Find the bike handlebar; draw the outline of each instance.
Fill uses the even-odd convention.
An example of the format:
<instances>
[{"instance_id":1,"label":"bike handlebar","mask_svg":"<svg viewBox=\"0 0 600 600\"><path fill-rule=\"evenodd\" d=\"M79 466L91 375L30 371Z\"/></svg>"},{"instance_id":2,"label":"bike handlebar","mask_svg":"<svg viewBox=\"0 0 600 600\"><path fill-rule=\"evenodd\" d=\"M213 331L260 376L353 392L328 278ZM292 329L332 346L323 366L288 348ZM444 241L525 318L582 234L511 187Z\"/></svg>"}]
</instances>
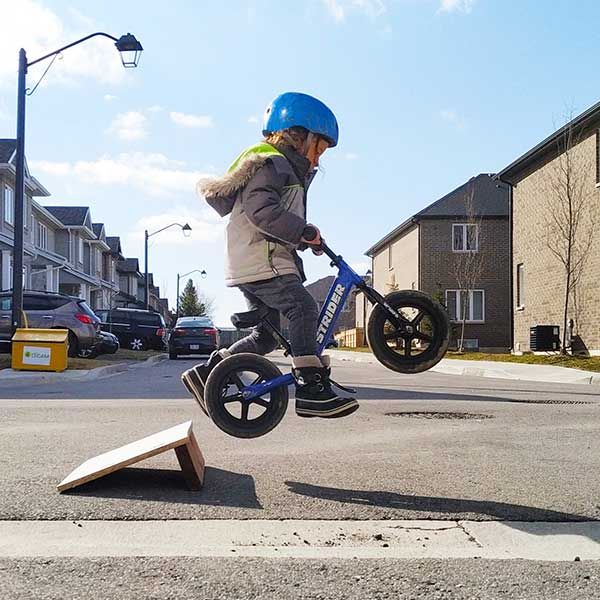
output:
<instances>
[{"instance_id":1,"label":"bike handlebar","mask_svg":"<svg viewBox=\"0 0 600 600\"><path fill-rule=\"evenodd\" d=\"M322 238L319 245L310 245L311 248L318 250L320 250L324 253L337 265L339 257L332 249L327 246L327 245ZM309 241L314 240L317 236L318 230L314 227L308 224L303 231L303 236L304 240Z\"/></svg>"}]
</instances>

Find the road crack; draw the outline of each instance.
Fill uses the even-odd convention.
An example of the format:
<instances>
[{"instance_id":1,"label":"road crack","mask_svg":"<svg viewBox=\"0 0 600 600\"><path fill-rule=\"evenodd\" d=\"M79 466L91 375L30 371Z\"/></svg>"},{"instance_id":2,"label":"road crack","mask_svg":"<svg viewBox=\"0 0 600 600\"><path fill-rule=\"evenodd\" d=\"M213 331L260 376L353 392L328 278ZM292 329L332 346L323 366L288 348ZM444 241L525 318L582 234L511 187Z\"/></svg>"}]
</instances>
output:
<instances>
[{"instance_id":1,"label":"road crack","mask_svg":"<svg viewBox=\"0 0 600 600\"><path fill-rule=\"evenodd\" d=\"M469 541L475 543L479 548L483 548L483 545L473 536L471 532L469 532L463 523L457 520L457 524L458 528L462 530L467 536Z\"/></svg>"}]
</instances>

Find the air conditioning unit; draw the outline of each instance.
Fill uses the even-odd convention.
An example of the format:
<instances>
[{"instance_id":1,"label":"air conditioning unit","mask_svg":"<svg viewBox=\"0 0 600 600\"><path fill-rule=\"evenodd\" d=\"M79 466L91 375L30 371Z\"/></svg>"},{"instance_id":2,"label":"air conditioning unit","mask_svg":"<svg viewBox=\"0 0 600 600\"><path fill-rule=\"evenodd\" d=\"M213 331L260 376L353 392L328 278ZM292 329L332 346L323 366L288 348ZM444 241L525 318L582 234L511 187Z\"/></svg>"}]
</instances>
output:
<instances>
[{"instance_id":1,"label":"air conditioning unit","mask_svg":"<svg viewBox=\"0 0 600 600\"><path fill-rule=\"evenodd\" d=\"M560 349L560 330L559 326L549 325L537 325L533 327L530 327L530 349L533 351L556 351Z\"/></svg>"}]
</instances>

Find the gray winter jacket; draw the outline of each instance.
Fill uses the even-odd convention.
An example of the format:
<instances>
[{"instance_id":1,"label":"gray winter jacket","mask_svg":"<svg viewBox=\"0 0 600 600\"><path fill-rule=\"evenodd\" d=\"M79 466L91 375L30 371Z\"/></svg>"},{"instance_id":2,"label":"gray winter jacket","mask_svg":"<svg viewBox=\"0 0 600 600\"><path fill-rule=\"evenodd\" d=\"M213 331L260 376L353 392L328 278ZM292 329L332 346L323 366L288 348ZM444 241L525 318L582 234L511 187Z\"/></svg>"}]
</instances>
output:
<instances>
[{"instance_id":1,"label":"gray winter jacket","mask_svg":"<svg viewBox=\"0 0 600 600\"><path fill-rule=\"evenodd\" d=\"M222 216L230 215L226 230L226 285L235 286L246 283L267 280L280 275L297 274L304 280L302 262L296 252L306 224L306 189L309 183L310 162L303 157L288 149L280 149L263 142L244 151L233 163L226 174L220 178L200 181L197 188L200 195Z\"/></svg>"}]
</instances>

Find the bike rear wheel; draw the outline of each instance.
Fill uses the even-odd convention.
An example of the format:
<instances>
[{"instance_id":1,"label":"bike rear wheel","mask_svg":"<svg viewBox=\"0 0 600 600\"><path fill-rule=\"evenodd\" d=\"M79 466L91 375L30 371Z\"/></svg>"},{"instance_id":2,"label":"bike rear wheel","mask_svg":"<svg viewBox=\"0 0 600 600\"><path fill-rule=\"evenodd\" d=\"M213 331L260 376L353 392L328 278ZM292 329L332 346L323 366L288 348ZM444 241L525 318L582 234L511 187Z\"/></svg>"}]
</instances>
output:
<instances>
[{"instance_id":1,"label":"bike rear wheel","mask_svg":"<svg viewBox=\"0 0 600 600\"><path fill-rule=\"evenodd\" d=\"M217 364L210 374L206 382L204 397L209 416L220 429L229 435L240 438L255 438L266 434L278 425L284 416L288 406L288 391L287 386L278 387L263 395L249 400L243 397L241 392L244 387L261 383L282 375L281 371L267 359L256 354L240 353L226 358Z\"/></svg>"},{"instance_id":2,"label":"bike rear wheel","mask_svg":"<svg viewBox=\"0 0 600 600\"><path fill-rule=\"evenodd\" d=\"M367 336L369 345L376 358L385 366L400 373L413 374L428 370L440 361L447 351L449 340L449 320L446 312L442 306L423 293L415 290L405 290L391 293L385 297L386 303L402 316L401 325L394 324L384 306L378 304L374 308L369 319Z\"/></svg>"}]
</instances>

